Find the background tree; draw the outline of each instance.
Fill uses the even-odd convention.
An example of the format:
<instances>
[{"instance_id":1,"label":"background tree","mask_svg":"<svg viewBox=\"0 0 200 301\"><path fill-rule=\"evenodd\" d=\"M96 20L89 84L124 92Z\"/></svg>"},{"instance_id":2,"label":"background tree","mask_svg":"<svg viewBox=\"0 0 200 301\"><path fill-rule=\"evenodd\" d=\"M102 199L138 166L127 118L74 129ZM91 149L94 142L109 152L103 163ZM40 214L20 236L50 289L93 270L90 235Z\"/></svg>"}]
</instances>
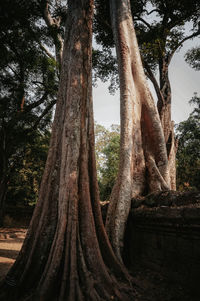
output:
<instances>
[{"instance_id":1,"label":"background tree","mask_svg":"<svg viewBox=\"0 0 200 301\"><path fill-rule=\"evenodd\" d=\"M78 300L106 300L115 299L124 301L133 299L133 292L130 286L129 277L125 269L116 259L112 250L105 232L100 210L94 151L94 127L92 105L92 78L91 73L93 0L74 0L69 2L69 13L66 25L64 48L62 60L62 68L58 95L49 151L38 200L30 226L22 248L18 257L4 283L4 291L1 286L0 300L9 300L8 296L3 295L6 291L11 293L12 300L20 300L27 295L30 300L67 300L71 301Z\"/></svg>"},{"instance_id":2,"label":"background tree","mask_svg":"<svg viewBox=\"0 0 200 301\"><path fill-rule=\"evenodd\" d=\"M110 129L106 129L103 125L95 124L95 149L97 165L97 173L98 181L100 192L100 197L101 201L108 200L117 175L119 164L119 155L120 133L120 127L117 125L112 125Z\"/></svg>"},{"instance_id":3,"label":"background tree","mask_svg":"<svg viewBox=\"0 0 200 301\"><path fill-rule=\"evenodd\" d=\"M109 143L102 151L105 161L104 165L100 168L101 177L99 181L100 194L100 198L102 201L109 200L109 198L111 194L112 189L116 180L118 170L119 166L119 158L120 140L120 136L121 135L117 134L116 135L112 137Z\"/></svg>"},{"instance_id":4,"label":"background tree","mask_svg":"<svg viewBox=\"0 0 200 301\"><path fill-rule=\"evenodd\" d=\"M187 120L180 123L177 127L177 135L179 143L179 146L177 154L177 188L180 190L195 189L200 190L200 142L199 144L200 138L200 97L198 97L196 93L190 101L191 104L195 105L194 109Z\"/></svg>"}]
</instances>

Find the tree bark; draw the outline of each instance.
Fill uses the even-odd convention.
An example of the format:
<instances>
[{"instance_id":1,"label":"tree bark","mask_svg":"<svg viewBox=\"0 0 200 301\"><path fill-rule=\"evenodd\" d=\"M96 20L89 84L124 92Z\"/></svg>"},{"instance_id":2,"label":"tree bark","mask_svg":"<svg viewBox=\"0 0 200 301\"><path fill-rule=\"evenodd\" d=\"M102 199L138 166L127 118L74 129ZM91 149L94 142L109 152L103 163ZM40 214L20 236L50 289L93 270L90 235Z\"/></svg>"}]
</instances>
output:
<instances>
[{"instance_id":1,"label":"tree bark","mask_svg":"<svg viewBox=\"0 0 200 301\"><path fill-rule=\"evenodd\" d=\"M141 194L158 190L165 190L170 188L167 153L165 143L164 136L159 116L147 84L141 60L138 46L132 19L129 0L122 1L118 0L111 0L111 17L118 60L120 84L120 104L121 126L120 164L118 176L112 192L106 220L106 229L114 249L119 259L121 259L121 253L123 246L123 240L125 227L131 204L131 198Z\"/></svg>"},{"instance_id":2,"label":"tree bark","mask_svg":"<svg viewBox=\"0 0 200 301\"><path fill-rule=\"evenodd\" d=\"M4 125L4 119L1 126L0 135L0 140L1 144L0 153L0 226L3 226L5 211L5 202L8 186L7 188L8 180L9 176L7 175L9 174L8 169L8 157L7 159L8 152L6 146L6 137Z\"/></svg>"},{"instance_id":3,"label":"tree bark","mask_svg":"<svg viewBox=\"0 0 200 301\"><path fill-rule=\"evenodd\" d=\"M63 47L63 40L61 34L60 34L57 32L60 27L60 21L59 17L58 19L52 17L49 11L49 1L46 0L43 4L44 4L44 19L51 33L52 37L54 41L55 49L56 62L57 62L59 74L61 70L62 61Z\"/></svg>"},{"instance_id":4,"label":"tree bark","mask_svg":"<svg viewBox=\"0 0 200 301\"><path fill-rule=\"evenodd\" d=\"M113 252L103 225L99 202L94 150L94 131L91 86L92 23L93 9L93 0L74 0L69 2L69 16L67 21L63 55L61 77L55 116L52 130L52 134L48 156L40 190L39 198L23 246L17 259L6 278L1 289L0 300L36 300L67 301L133 300L133 290L130 283L130 278L124 266L119 263Z\"/></svg>"},{"instance_id":5,"label":"tree bark","mask_svg":"<svg viewBox=\"0 0 200 301\"><path fill-rule=\"evenodd\" d=\"M3 226L4 219L5 213L5 200L7 192L7 177L5 176L3 176L0 182L0 226Z\"/></svg>"},{"instance_id":6,"label":"tree bark","mask_svg":"<svg viewBox=\"0 0 200 301\"><path fill-rule=\"evenodd\" d=\"M162 100L161 102L159 97L157 105L160 117L160 118L164 133L166 146L167 148L167 153L169 161L170 181L171 185L171 189L176 190L176 158L177 144L175 140L174 127L174 123L171 119L171 87L169 77L168 69L169 65L168 60L163 58L159 63L160 75L160 92L162 96Z\"/></svg>"}]
</instances>

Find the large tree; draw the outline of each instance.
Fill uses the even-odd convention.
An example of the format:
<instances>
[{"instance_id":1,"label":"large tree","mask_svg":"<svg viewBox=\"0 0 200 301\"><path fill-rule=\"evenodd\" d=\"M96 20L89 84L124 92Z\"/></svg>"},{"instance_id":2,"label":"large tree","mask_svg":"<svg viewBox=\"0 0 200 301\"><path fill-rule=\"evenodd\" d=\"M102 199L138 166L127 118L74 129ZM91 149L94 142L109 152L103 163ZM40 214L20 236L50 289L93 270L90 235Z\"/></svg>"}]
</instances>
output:
<instances>
[{"instance_id":1,"label":"large tree","mask_svg":"<svg viewBox=\"0 0 200 301\"><path fill-rule=\"evenodd\" d=\"M174 137L174 125L171 119L171 104L172 100L171 85L169 75L169 70L170 64L174 55L183 45L185 41L192 39L200 35L199 22L200 1L196 0L189 1L185 0L181 1L164 0L142 0L144 1L131 0L131 9L143 63L145 69L145 73L152 83L154 87L158 100L157 105L164 133L168 156L169 160L171 184L172 189L176 189L176 179L175 158L177 146ZM114 46L109 15L109 3L105 0L96 0L97 4L97 12L95 20L95 30L97 42L101 44L103 48L101 52L96 53L95 60L97 75L101 78L107 78L111 75L112 83L115 78L116 70L116 61L111 56L110 48ZM192 27L190 31L187 29ZM96 58L98 55L99 59Z\"/></svg>"},{"instance_id":2,"label":"large tree","mask_svg":"<svg viewBox=\"0 0 200 301\"><path fill-rule=\"evenodd\" d=\"M134 28L129 0L111 0L110 5L111 17L114 36L117 54L120 84L120 105L121 127L120 156L120 162L118 176L112 192L106 222L106 228L113 246L118 257L120 258L123 245L124 231L131 204L131 198L140 195L154 191L170 189L170 179L167 152L164 135L157 109L147 84Z\"/></svg>"},{"instance_id":3,"label":"large tree","mask_svg":"<svg viewBox=\"0 0 200 301\"><path fill-rule=\"evenodd\" d=\"M100 211L94 151L94 130L92 106L91 83L91 56L93 0L71 0L68 4L69 11L66 26L61 76L57 103L49 151L40 191L39 198L24 244L14 265L8 274L1 290L0 300L9 300L9 291L11 300L21 300L26 296L26 300L63 300L78 301L117 300L133 300L132 289L130 288L129 277L126 271L116 258L112 250L105 232ZM7 295L1 295L7 291Z\"/></svg>"},{"instance_id":4,"label":"large tree","mask_svg":"<svg viewBox=\"0 0 200 301\"><path fill-rule=\"evenodd\" d=\"M169 75L169 67L175 53L183 46L184 42L200 35L200 29L198 24L200 7L199 1L193 0L189 2L185 0L183 1L177 1L167 0L163 1L157 0L151 0L147 2L149 5L142 9L140 14L135 13L135 0L132 0L132 10L137 26L138 36L146 74L153 84L158 100L157 105L164 133L169 161L171 188L175 190L176 188L176 162L175 160L177 148L177 142L174 135L174 123L171 118L171 106L172 98L171 85ZM159 73L159 78L157 79L155 75L155 67L157 66ZM149 22L147 18L152 14L153 20ZM189 24L193 26L191 31L188 30Z\"/></svg>"}]
</instances>

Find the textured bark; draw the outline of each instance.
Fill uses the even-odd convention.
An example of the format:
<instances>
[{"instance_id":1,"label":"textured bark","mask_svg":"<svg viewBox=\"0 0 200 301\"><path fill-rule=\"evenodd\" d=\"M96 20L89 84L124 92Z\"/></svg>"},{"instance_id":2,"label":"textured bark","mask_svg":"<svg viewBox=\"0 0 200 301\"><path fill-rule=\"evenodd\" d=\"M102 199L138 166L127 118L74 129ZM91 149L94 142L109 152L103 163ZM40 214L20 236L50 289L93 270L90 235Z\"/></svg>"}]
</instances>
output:
<instances>
[{"instance_id":1,"label":"textured bark","mask_svg":"<svg viewBox=\"0 0 200 301\"><path fill-rule=\"evenodd\" d=\"M167 148L169 164L170 180L171 188L172 190L176 190L176 155L178 147L178 141L175 137L174 128L174 123L175 122L171 121L171 131L168 138L166 146Z\"/></svg>"},{"instance_id":2,"label":"textured bark","mask_svg":"<svg viewBox=\"0 0 200 301\"><path fill-rule=\"evenodd\" d=\"M176 190L176 155L177 147L175 139L174 130L174 124L172 120L171 119L171 87L169 79L169 75L168 70L169 64L168 60L163 59L163 60L159 62L160 74L160 92L162 96L162 102L160 98L159 97L157 105L160 117L161 123L163 128L165 139L166 144L169 163L170 179L171 189Z\"/></svg>"},{"instance_id":3,"label":"textured bark","mask_svg":"<svg viewBox=\"0 0 200 301\"><path fill-rule=\"evenodd\" d=\"M106 229L118 258L121 258L121 253L123 246L124 231L131 204L131 198L146 192L151 192L157 190L165 190L170 188L170 184L167 153L165 143L164 136L159 116L152 97L146 82L145 76L140 56L131 14L129 1L111 0L111 16L119 66L120 88L120 94L121 135L120 158L120 165L117 180L112 192L106 222Z\"/></svg>"},{"instance_id":4,"label":"textured bark","mask_svg":"<svg viewBox=\"0 0 200 301\"><path fill-rule=\"evenodd\" d=\"M93 0L74 0L69 2L69 16L66 29L60 86L49 151L38 200L23 247L15 263L9 272L1 288L0 300L36 300L67 301L133 300L133 290L130 283L130 278L125 269L117 260L113 252L103 225L99 202L94 150L94 131L91 87L91 52Z\"/></svg>"}]
</instances>

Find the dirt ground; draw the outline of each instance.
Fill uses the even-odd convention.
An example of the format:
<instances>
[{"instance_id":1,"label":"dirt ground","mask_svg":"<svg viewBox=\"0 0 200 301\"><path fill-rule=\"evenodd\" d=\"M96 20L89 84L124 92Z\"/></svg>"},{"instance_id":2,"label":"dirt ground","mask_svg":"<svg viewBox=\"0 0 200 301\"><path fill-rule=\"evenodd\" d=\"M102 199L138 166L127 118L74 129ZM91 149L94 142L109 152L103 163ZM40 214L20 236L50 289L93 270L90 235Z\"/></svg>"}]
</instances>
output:
<instances>
[{"instance_id":1,"label":"dirt ground","mask_svg":"<svg viewBox=\"0 0 200 301\"><path fill-rule=\"evenodd\" d=\"M5 276L10 268L14 262L21 248L24 239L26 234L26 229L20 228L0 228L0 280Z\"/></svg>"},{"instance_id":2,"label":"dirt ground","mask_svg":"<svg viewBox=\"0 0 200 301\"><path fill-rule=\"evenodd\" d=\"M199 301L200 299L192 296L187 290L176 283L171 283L167 280L160 274L140 267L137 267L132 275L134 279L136 294L134 301ZM22 245L27 230L23 228L0 228L0 281L3 279L14 262Z\"/></svg>"}]
</instances>

